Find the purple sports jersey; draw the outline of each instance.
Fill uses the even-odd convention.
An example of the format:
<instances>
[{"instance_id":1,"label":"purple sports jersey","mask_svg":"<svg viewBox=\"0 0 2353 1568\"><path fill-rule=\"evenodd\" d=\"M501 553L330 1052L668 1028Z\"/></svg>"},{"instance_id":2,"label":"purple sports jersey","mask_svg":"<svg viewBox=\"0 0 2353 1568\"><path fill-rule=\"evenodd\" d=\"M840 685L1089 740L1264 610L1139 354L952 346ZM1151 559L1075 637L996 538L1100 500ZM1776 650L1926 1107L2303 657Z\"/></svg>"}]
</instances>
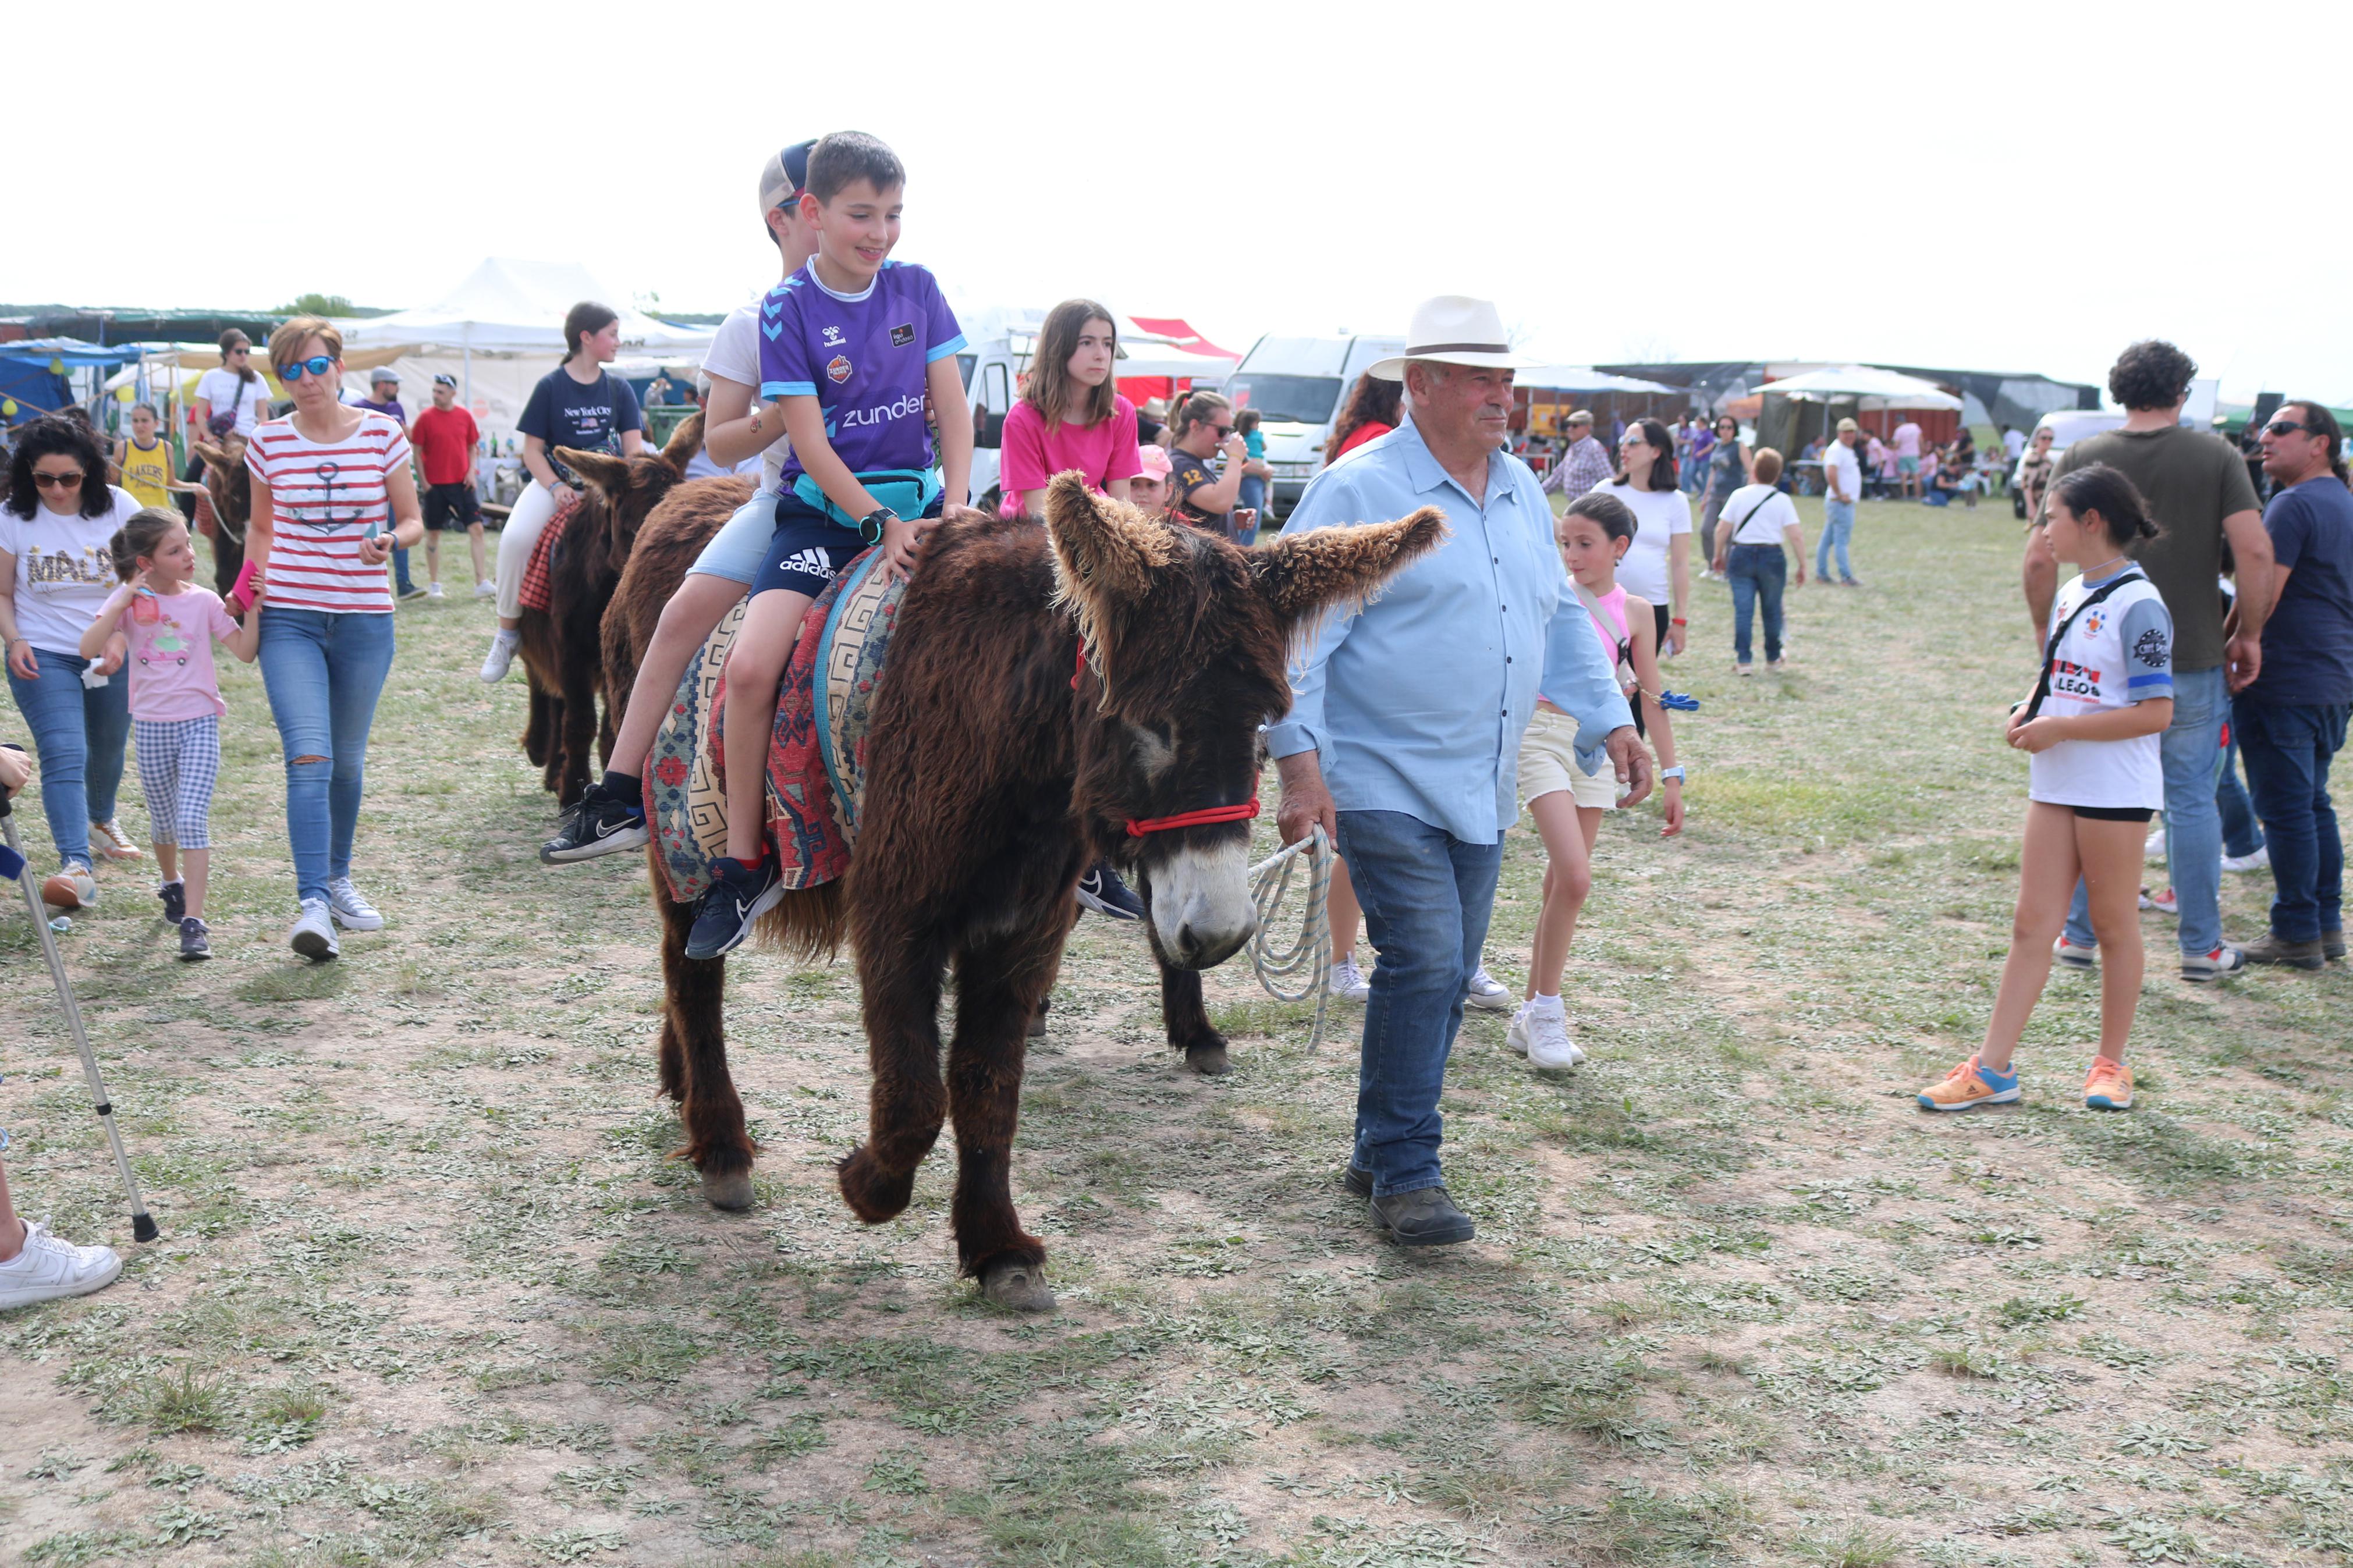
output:
<instances>
[{"instance_id":1,"label":"purple sports jersey","mask_svg":"<svg viewBox=\"0 0 2353 1568\"><path fill-rule=\"evenodd\" d=\"M854 473L928 469L934 461L923 411L928 365L965 347L965 339L928 268L887 260L865 294L854 300L834 293L816 279L811 262L766 294L761 304L761 395L765 400L802 395L818 397L830 448ZM779 483L787 489L806 471L797 454L785 459Z\"/></svg>"}]
</instances>

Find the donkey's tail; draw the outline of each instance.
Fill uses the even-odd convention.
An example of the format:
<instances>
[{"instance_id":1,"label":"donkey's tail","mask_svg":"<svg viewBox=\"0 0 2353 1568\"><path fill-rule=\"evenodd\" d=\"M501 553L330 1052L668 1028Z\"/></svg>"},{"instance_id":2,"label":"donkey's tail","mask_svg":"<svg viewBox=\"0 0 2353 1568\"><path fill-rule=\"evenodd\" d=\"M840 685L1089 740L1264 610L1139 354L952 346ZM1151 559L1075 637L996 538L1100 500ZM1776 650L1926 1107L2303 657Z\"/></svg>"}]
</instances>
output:
<instances>
[{"instance_id":1,"label":"donkey's tail","mask_svg":"<svg viewBox=\"0 0 2353 1568\"><path fill-rule=\"evenodd\" d=\"M754 936L762 947L806 960L830 960L838 955L846 935L848 916L847 879L839 878L814 888L786 892L778 905L759 919Z\"/></svg>"}]
</instances>

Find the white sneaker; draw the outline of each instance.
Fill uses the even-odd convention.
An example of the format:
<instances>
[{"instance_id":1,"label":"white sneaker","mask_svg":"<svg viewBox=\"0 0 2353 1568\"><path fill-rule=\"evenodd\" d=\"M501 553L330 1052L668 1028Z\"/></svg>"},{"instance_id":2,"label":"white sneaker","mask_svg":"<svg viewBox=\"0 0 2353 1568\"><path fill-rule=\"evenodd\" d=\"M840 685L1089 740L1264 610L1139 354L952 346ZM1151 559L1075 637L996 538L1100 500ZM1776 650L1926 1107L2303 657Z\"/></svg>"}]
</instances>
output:
<instances>
[{"instance_id":1,"label":"white sneaker","mask_svg":"<svg viewBox=\"0 0 2353 1568\"><path fill-rule=\"evenodd\" d=\"M485 579L477 583L474 595L479 599L489 599L495 598L497 591L495 582Z\"/></svg>"},{"instance_id":2,"label":"white sneaker","mask_svg":"<svg viewBox=\"0 0 2353 1568\"><path fill-rule=\"evenodd\" d=\"M1332 995L1341 1000L1361 1004L1369 1000L1369 983L1352 954L1335 962L1330 973L1329 988Z\"/></svg>"},{"instance_id":3,"label":"white sneaker","mask_svg":"<svg viewBox=\"0 0 2353 1568\"><path fill-rule=\"evenodd\" d=\"M428 584L427 589L427 597L433 599L440 599L446 596L442 585L437 581Z\"/></svg>"},{"instance_id":4,"label":"white sneaker","mask_svg":"<svg viewBox=\"0 0 2353 1568\"><path fill-rule=\"evenodd\" d=\"M359 891L349 876L332 879L328 885L329 896L328 902L333 922L344 929L359 931L381 931L385 923L383 916Z\"/></svg>"},{"instance_id":5,"label":"white sneaker","mask_svg":"<svg viewBox=\"0 0 2353 1568\"><path fill-rule=\"evenodd\" d=\"M121 1258L106 1246L79 1247L51 1234L45 1221L25 1221L25 1243L16 1256L0 1264L0 1310L91 1293L112 1282L121 1271Z\"/></svg>"},{"instance_id":6,"label":"white sneaker","mask_svg":"<svg viewBox=\"0 0 2353 1568\"><path fill-rule=\"evenodd\" d=\"M2152 828L2144 843L2144 858L2147 863L2162 862L2166 858L2166 837L2164 827L2160 825Z\"/></svg>"},{"instance_id":7,"label":"white sneaker","mask_svg":"<svg viewBox=\"0 0 2353 1568\"><path fill-rule=\"evenodd\" d=\"M113 861L133 861L143 858L143 853L124 832L116 819L111 818L104 822L93 822L90 824L90 843L102 858Z\"/></svg>"},{"instance_id":8,"label":"white sneaker","mask_svg":"<svg viewBox=\"0 0 2353 1568\"><path fill-rule=\"evenodd\" d=\"M2220 861L2223 870L2231 872L2252 872L2265 869L2270 866L2268 846L2264 845L2247 855L2236 857L2226 856Z\"/></svg>"},{"instance_id":9,"label":"white sneaker","mask_svg":"<svg viewBox=\"0 0 2353 1568\"><path fill-rule=\"evenodd\" d=\"M520 643L519 633L502 628L495 634L492 643L480 672L480 679L485 683L494 684L503 679L508 672Z\"/></svg>"},{"instance_id":10,"label":"white sneaker","mask_svg":"<svg viewBox=\"0 0 2353 1568\"><path fill-rule=\"evenodd\" d=\"M90 868L79 862L69 861L62 864L58 872L45 881L41 889L45 905L53 912L69 913L94 906L98 900L98 888Z\"/></svg>"},{"instance_id":11,"label":"white sneaker","mask_svg":"<svg viewBox=\"0 0 2353 1568\"><path fill-rule=\"evenodd\" d=\"M323 962L336 958L340 950L328 901L323 900L309 899L301 901L300 917L290 931L290 944L295 952L311 962Z\"/></svg>"},{"instance_id":12,"label":"white sneaker","mask_svg":"<svg viewBox=\"0 0 2353 1568\"><path fill-rule=\"evenodd\" d=\"M1514 1053L1527 1058L1532 1067L1543 1068L1564 1068L1573 1067L1586 1058L1586 1054L1571 1040L1566 1029L1565 1014L1558 1012L1537 1012L1525 1004L1514 1016L1507 1033L1507 1042Z\"/></svg>"},{"instance_id":13,"label":"white sneaker","mask_svg":"<svg viewBox=\"0 0 2353 1568\"><path fill-rule=\"evenodd\" d=\"M1466 986L1465 1000L1467 1005L1487 1011L1504 1011L1512 1009L1515 1004L1511 993L1489 975L1482 965L1475 971Z\"/></svg>"}]
</instances>

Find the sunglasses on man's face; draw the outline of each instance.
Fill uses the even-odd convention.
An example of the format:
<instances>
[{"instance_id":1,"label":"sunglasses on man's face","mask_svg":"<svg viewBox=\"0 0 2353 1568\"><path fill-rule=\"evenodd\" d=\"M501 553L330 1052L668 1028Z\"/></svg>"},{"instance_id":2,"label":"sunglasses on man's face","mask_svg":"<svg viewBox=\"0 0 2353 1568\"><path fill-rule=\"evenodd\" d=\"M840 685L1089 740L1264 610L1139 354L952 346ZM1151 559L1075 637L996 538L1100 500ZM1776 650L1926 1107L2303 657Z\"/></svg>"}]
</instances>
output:
<instances>
[{"instance_id":1,"label":"sunglasses on man's face","mask_svg":"<svg viewBox=\"0 0 2353 1568\"><path fill-rule=\"evenodd\" d=\"M76 489L83 482L84 475L79 470L68 473L44 472L37 470L33 476L36 485L40 489Z\"/></svg>"},{"instance_id":2,"label":"sunglasses on man's face","mask_svg":"<svg viewBox=\"0 0 2353 1568\"><path fill-rule=\"evenodd\" d=\"M2307 425L2287 420L2275 420L2264 426L2264 433L2276 437L2280 437L2297 432L2317 435L2322 434Z\"/></svg>"},{"instance_id":3,"label":"sunglasses on man's face","mask_svg":"<svg viewBox=\"0 0 2353 1568\"><path fill-rule=\"evenodd\" d=\"M289 384L299 383L306 374L315 377L324 377L334 363L331 356L318 355L298 363L277 367L280 379Z\"/></svg>"}]
</instances>

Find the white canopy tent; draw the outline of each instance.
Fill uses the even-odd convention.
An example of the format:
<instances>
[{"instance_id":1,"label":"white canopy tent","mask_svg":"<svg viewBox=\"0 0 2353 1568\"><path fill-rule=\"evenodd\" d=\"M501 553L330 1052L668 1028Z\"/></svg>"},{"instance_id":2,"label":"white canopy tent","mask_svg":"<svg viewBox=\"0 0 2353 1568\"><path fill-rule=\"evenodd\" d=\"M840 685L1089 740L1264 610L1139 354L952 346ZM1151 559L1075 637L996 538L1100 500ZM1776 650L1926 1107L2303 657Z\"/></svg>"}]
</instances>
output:
<instances>
[{"instance_id":1,"label":"white canopy tent","mask_svg":"<svg viewBox=\"0 0 2353 1568\"><path fill-rule=\"evenodd\" d=\"M1605 373L1587 367L1553 363L1516 373L1514 383L1517 389L1588 394L1609 392L1648 394L1677 394L1687 390L1647 380Z\"/></svg>"},{"instance_id":2,"label":"white canopy tent","mask_svg":"<svg viewBox=\"0 0 2353 1568\"><path fill-rule=\"evenodd\" d=\"M1894 372L1857 364L1829 367L1765 384L1757 390L1767 397L1778 396L1806 402L1857 401L1864 409L1931 409L1958 412L1964 403L1928 382Z\"/></svg>"}]
</instances>

